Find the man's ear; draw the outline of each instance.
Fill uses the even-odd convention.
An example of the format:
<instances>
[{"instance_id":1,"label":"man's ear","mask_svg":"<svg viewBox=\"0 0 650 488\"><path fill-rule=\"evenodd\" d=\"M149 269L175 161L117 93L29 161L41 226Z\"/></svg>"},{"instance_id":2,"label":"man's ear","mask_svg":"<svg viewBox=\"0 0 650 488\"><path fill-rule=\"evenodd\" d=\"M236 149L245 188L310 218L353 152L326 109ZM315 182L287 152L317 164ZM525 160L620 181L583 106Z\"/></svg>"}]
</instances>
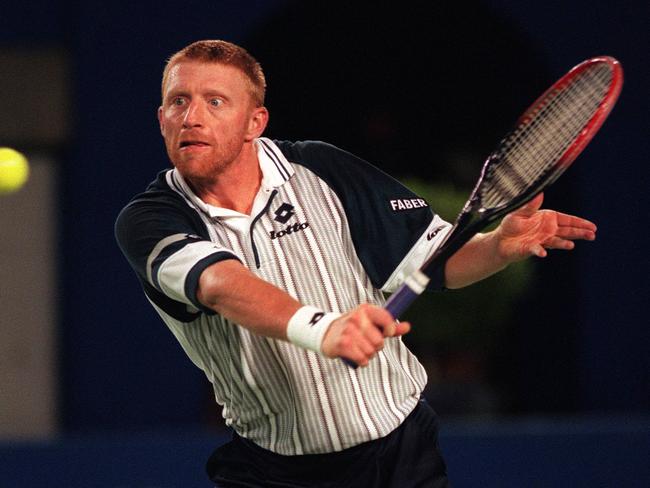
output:
<instances>
[{"instance_id":1,"label":"man's ear","mask_svg":"<svg viewBox=\"0 0 650 488\"><path fill-rule=\"evenodd\" d=\"M162 114L163 110L163 108L164 107L160 106L157 111L157 116L161 133L162 134L164 135L164 126Z\"/></svg>"},{"instance_id":2,"label":"man's ear","mask_svg":"<svg viewBox=\"0 0 650 488\"><path fill-rule=\"evenodd\" d=\"M247 141L251 141L261 136L265 129L268 123L269 117L269 113L266 107L256 107L252 112L249 121L248 132L247 130L246 139Z\"/></svg>"}]
</instances>

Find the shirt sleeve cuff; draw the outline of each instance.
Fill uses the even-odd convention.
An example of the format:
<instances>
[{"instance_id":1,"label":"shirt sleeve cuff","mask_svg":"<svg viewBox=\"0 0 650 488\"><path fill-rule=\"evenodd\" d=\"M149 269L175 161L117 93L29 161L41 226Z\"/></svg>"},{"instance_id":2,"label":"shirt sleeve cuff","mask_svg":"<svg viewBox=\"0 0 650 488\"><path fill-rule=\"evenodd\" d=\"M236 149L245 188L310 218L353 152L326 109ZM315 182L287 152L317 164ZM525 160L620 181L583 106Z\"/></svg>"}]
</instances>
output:
<instances>
[{"instance_id":1,"label":"shirt sleeve cuff","mask_svg":"<svg viewBox=\"0 0 650 488\"><path fill-rule=\"evenodd\" d=\"M210 255L200 260L194 265L186 276L185 285L185 295L191 302L193 306L207 314L214 315L216 312L202 304L197 297L197 293L199 286L199 279L204 270L213 264L222 261L230 259L234 259L241 262L237 256L231 253L225 251L221 251Z\"/></svg>"}]
</instances>

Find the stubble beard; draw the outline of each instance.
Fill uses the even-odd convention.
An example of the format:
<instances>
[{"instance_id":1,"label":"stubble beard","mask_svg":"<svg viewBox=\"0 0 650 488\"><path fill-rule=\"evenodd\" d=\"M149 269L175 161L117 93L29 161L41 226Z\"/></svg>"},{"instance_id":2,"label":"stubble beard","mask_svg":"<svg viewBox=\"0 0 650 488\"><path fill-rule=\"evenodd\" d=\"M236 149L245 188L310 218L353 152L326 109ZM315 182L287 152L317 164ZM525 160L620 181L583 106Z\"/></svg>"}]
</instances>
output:
<instances>
[{"instance_id":1,"label":"stubble beard","mask_svg":"<svg viewBox=\"0 0 650 488\"><path fill-rule=\"evenodd\" d=\"M234 144L229 144L224 147L216 147L214 151L210 154L202 155L198 157L189 157L178 154L174 154L168 148L168 155L173 165L183 177L187 181L192 183L192 186L201 187L206 187L215 183L222 174L232 167L242 149L237 149Z\"/></svg>"}]
</instances>

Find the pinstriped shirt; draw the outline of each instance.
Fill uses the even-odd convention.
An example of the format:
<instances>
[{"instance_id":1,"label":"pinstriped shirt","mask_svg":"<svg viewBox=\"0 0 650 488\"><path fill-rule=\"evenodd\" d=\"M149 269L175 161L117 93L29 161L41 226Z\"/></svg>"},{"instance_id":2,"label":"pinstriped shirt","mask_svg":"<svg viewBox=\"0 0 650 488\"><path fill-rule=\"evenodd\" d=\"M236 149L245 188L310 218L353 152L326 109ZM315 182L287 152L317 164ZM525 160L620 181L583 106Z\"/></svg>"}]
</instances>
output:
<instances>
[{"instance_id":1,"label":"pinstriped shirt","mask_svg":"<svg viewBox=\"0 0 650 488\"><path fill-rule=\"evenodd\" d=\"M367 368L351 369L339 360L330 359L287 342L256 335L203 306L196 298L199 276L206 267L223 259L237 259L261 278L281 288L301 302L329 311L346 312L362 303L384 304L383 292L391 292L439 245L450 225L431 212L426 203L390 177L347 152L321 142L292 143L261 138L256 141L258 159L263 176L250 216L201 202L176 170L163 171L143 194L136 196L122 211L116 223L116 235L121 248L141 282L148 299L196 366L205 371L227 424L244 437L273 452L290 455L336 452L386 435L399 426L415 406L427 381L425 370L399 338L390 338Z\"/></svg>"}]
</instances>

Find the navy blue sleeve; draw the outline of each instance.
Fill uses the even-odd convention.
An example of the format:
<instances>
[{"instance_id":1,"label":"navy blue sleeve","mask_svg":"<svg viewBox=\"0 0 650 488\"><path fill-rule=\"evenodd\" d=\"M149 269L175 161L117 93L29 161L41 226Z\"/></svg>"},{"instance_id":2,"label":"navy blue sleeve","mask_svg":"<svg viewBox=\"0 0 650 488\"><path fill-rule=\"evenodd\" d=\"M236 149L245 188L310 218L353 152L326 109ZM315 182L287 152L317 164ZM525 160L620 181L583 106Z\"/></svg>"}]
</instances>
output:
<instances>
[{"instance_id":1,"label":"navy blue sleeve","mask_svg":"<svg viewBox=\"0 0 650 488\"><path fill-rule=\"evenodd\" d=\"M290 162L303 165L315 173L331 187L342 203L349 223L352 239L358 256L375 287L380 289L432 222L434 215L426 202L393 178L359 157L326 143L315 141L294 142L274 141ZM443 283L442 271L431 283L430 288L441 288Z\"/></svg>"},{"instance_id":2,"label":"navy blue sleeve","mask_svg":"<svg viewBox=\"0 0 650 488\"><path fill-rule=\"evenodd\" d=\"M196 297L200 274L210 265L225 259L238 259L234 254L211 243L205 226L197 214L172 193L150 187L148 191L134 198L118 215L115 225L115 235L119 246L141 283L147 296L157 305L174 317L187 322L196 317L197 313L188 311L187 302L200 311L210 314L215 313L201 304ZM162 265L173 256L179 256L184 250L186 255L187 269L182 283L178 282L176 294L170 293L170 286L164 287L160 281L159 271ZM196 251L189 251L191 246L203 248Z\"/></svg>"}]
</instances>

